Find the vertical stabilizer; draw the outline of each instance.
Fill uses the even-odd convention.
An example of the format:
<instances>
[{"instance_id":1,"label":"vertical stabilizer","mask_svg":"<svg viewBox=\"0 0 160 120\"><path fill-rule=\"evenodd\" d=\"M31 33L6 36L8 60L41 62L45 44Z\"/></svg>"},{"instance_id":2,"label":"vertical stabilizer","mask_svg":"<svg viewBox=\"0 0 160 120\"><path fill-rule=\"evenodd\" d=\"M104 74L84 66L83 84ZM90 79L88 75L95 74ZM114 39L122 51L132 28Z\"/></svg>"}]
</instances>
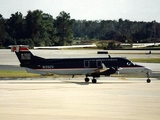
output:
<instances>
[{"instance_id":1,"label":"vertical stabilizer","mask_svg":"<svg viewBox=\"0 0 160 120\"><path fill-rule=\"evenodd\" d=\"M17 56L21 64L19 65L22 67L28 67L30 64L32 60L33 56L33 54L29 51L28 46L22 45L15 45L11 46L11 51L16 53Z\"/></svg>"}]
</instances>

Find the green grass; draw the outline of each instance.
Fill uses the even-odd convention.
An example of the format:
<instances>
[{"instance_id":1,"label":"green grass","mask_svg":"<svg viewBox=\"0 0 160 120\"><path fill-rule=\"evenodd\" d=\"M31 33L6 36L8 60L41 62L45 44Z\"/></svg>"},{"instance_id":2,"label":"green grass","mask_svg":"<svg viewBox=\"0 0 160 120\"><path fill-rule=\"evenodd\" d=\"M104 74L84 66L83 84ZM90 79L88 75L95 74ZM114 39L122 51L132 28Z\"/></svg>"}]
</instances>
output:
<instances>
[{"instance_id":1,"label":"green grass","mask_svg":"<svg viewBox=\"0 0 160 120\"><path fill-rule=\"evenodd\" d=\"M138 62L151 63L160 63L160 58L131 58L133 59L129 59L134 62Z\"/></svg>"},{"instance_id":2,"label":"green grass","mask_svg":"<svg viewBox=\"0 0 160 120\"><path fill-rule=\"evenodd\" d=\"M40 77L40 75L36 74L28 73L25 71L21 71L7 70L0 70L0 78L8 78L6 77L11 78L9 77L15 78L20 77L21 78L34 77Z\"/></svg>"}]
</instances>

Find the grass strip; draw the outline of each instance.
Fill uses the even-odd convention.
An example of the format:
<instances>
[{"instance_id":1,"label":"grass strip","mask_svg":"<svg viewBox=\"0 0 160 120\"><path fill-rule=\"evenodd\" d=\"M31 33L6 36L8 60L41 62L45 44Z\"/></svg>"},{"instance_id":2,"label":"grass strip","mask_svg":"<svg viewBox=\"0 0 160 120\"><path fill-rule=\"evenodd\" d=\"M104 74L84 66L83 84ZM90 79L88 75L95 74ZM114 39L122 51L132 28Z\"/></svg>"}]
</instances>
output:
<instances>
[{"instance_id":1,"label":"grass strip","mask_svg":"<svg viewBox=\"0 0 160 120\"><path fill-rule=\"evenodd\" d=\"M129 59L134 62L138 62L151 63L160 63L160 58L131 58L133 59Z\"/></svg>"},{"instance_id":2,"label":"grass strip","mask_svg":"<svg viewBox=\"0 0 160 120\"><path fill-rule=\"evenodd\" d=\"M23 78L32 77L30 78L34 77L38 77L42 76L38 74L27 73L26 71L22 71L8 70L0 70L0 78L7 78L7 77L11 78L9 77L13 78L17 78L18 77Z\"/></svg>"}]
</instances>

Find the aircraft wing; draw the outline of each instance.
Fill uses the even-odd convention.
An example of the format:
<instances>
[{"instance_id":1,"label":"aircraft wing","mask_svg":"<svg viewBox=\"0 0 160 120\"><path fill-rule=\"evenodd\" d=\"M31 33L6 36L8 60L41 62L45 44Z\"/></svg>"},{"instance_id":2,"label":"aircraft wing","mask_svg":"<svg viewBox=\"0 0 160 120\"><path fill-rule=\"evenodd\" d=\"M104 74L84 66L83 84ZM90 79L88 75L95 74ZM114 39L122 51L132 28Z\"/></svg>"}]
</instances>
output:
<instances>
[{"instance_id":1,"label":"aircraft wing","mask_svg":"<svg viewBox=\"0 0 160 120\"><path fill-rule=\"evenodd\" d=\"M106 67L104 63L102 63L102 67L88 74L91 75L104 75L108 76L108 75L116 73L120 68L112 67L108 68L110 67Z\"/></svg>"},{"instance_id":2,"label":"aircraft wing","mask_svg":"<svg viewBox=\"0 0 160 120\"><path fill-rule=\"evenodd\" d=\"M98 69L94 70L96 71L91 72L91 74L94 73L98 73L103 72L111 68L107 68L104 64L105 63L102 63L102 67Z\"/></svg>"}]
</instances>

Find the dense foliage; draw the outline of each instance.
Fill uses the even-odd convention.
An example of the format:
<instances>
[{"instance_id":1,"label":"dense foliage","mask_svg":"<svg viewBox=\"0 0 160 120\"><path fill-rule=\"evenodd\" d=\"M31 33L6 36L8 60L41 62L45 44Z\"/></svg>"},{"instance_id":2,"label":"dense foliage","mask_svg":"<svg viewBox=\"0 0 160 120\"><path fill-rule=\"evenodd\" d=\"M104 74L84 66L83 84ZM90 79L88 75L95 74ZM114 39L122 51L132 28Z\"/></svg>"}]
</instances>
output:
<instances>
[{"instance_id":1,"label":"dense foliage","mask_svg":"<svg viewBox=\"0 0 160 120\"><path fill-rule=\"evenodd\" d=\"M34 11L28 11L28 14L24 17L21 13L17 12L15 14L11 14L11 17L8 19L4 19L1 14L0 17L0 46L6 46L20 44L32 46L42 46L61 45L68 45L72 44L73 38L73 28L74 20L70 19L70 17L69 13L65 13L64 11L60 12L59 16L55 19L50 15L42 12L43 11L37 10Z\"/></svg>"},{"instance_id":2,"label":"dense foliage","mask_svg":"<svg viewBox=\"0 0 160 120\"><path fill-rule=\"evenodd\" d=\"M70 14L63 11L54 19L50 14L44 13L40 10L37 10L33 11L28 11L27 15L23 16L20 12L16 12L15 14L11 14L11 17L8 19L4 19L2 15L0 15L0 46L2 47L6 47L10 45L21 44L26 44L30 46L40 46L63 45L71 45L73 41L73 39L90 40L116 40L120 42L130 42L128 43L137 42L156 42L160 40L160 23L156 22L157 21L147 22L141 22L125 20L119 19L118 21L114 20L86 21L88 20L77 20L71 19Z\"/></svg>"},{"instance_id":3,"label":"dense foliage","mask_svg":"<svg viewBox=\"0 0 160 120\"><path fill-rule=\"evenodd\" d=\"M77 39L83 38L84 39L90 39L107 40L116 40L120 42L134 43L141 42L155 42L159 40L160 36L160 23L155 22L157 21L147 22L136 22L138 21L131 22L133 21L119 19L118 21L112 20L114 21L109 20L93 21L79 20L75 21L74 30L74 36L78 38Z\"/></svg>"}]
</instances>

